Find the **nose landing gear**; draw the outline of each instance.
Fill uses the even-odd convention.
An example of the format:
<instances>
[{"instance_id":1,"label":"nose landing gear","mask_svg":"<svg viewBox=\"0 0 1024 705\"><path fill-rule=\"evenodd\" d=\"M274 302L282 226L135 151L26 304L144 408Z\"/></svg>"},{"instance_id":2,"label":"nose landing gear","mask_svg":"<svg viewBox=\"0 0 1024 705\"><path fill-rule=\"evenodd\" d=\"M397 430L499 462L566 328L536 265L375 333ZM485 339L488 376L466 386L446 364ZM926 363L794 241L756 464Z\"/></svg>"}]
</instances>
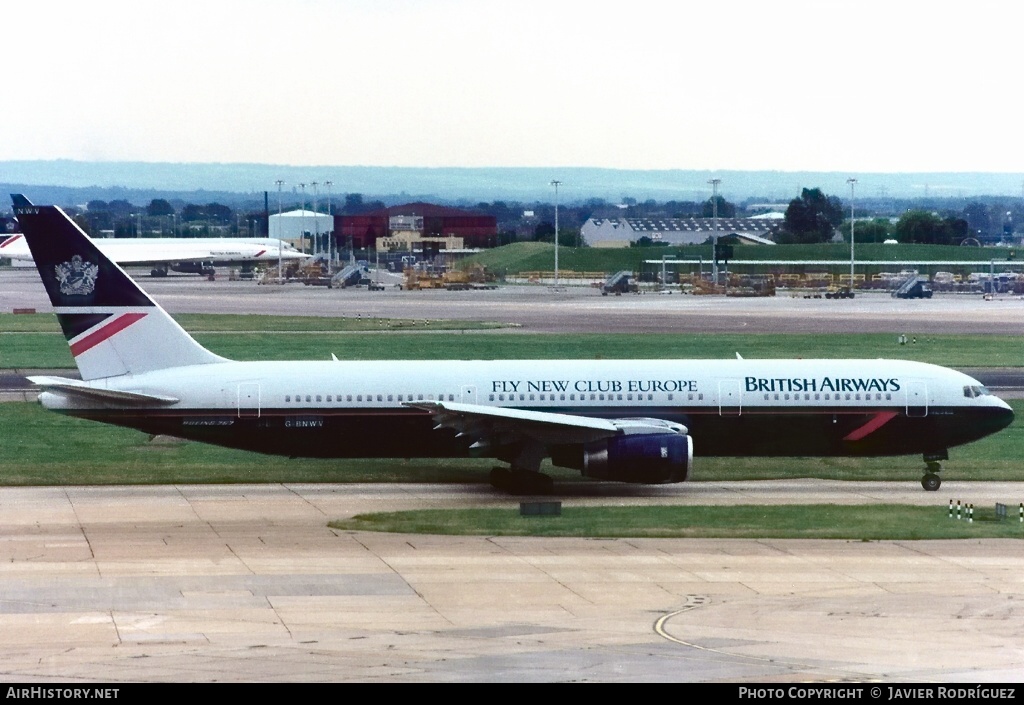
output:
<instances>
[{"instance_id":1,"label":"nose landing gear","mask_svg":"<svg viewBox=\"0 0 1024 705\"><path fill-rule=\"evenodd\" d=\"M926 491L933 492L938 490L941 485L941 479L938 473L942 470L940 461L948 459L948 452L944 450L940 452L924 454L924 459L926 466L924 475L921 480L922 487Z\"/></svg>"}]
</instances>

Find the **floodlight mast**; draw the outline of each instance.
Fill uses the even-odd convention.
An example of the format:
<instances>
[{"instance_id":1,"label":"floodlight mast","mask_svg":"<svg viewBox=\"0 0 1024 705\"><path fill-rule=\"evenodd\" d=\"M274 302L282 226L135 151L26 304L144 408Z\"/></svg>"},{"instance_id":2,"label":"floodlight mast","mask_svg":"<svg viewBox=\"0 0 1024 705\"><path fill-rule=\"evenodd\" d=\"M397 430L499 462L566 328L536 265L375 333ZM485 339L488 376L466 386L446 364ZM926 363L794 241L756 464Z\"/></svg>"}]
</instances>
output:
<instances>
[{"instance_id":1,"label":"floodlight mast","mask_svg":"<svg viewBox=\"0 0 1024 705\"><path fill-rule=\"evenodd\" d=\"M277 186L278 194L279 215L277 236L278 242L278 283L281 283L283 277L282 256L282 187L285 182L279 179L275 181Z\"/></svg>"},{"instance_id":2,"label":"floodlight mast","mask_svg":"<svg viewBox=\"0 0 1024 705\"><path fill-rule=\"evenodd\" d=\"M854 213L855 186L858 180L851 177L846 181L850 186L851 195L850 210L851 214L850 233L850 287L852 292L854 285L855 260Z\"/></svg>"},{"instance_id":3,"label":"floodlight mast","mask_svg":"<svg viewBox=\"0 0 1024 705\"><path fill-rule=\"evenodd\" d=\"M719 284L719 276L717 251L718 243L718 213L717 192L718 186L721 182L721 178L713 178L707 182L713 186L712 208L713 206L713 232L712 236L713 244L713 273L714 285L716 289Z\"/></svg>"},{"instance_id":4,"label":"floodlight mast","mask_svg":"<svg viewBox=\"0 0 1024 705\"><path fill-rule=\"evenodd\" d=\"M559 267L558 260L559 238L559 205L558 190L559 186L562 182L559 180L553 180L549 183L555 188L555 228L554 243L555 247L554 252L554 286L557 288L559 284Z\"/></svg>"}]
</instances>

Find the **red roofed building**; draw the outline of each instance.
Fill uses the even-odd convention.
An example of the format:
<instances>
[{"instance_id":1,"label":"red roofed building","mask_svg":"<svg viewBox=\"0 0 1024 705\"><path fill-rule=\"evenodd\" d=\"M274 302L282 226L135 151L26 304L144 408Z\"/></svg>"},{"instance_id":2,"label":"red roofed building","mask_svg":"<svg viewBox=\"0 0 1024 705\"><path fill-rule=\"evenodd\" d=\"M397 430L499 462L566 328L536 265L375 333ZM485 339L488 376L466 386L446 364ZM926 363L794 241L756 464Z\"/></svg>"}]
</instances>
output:
<instances>
[{"instance_id":1,"label":"red roofed building","mask_svg":"<svg viewBox=\"0 0 1024 705\"><path fill-rule=\"evenodd\" d=\"M335 215L335 230L339 248L367 249L375 247L377 238L388 237L394 232L418 231L421 237L440 238L454 236L462 239L466 248L480 248L494 246L497 241L497 221L494 216L426 203L411 203L355 215Z\"/></svg>"}]
</instances>

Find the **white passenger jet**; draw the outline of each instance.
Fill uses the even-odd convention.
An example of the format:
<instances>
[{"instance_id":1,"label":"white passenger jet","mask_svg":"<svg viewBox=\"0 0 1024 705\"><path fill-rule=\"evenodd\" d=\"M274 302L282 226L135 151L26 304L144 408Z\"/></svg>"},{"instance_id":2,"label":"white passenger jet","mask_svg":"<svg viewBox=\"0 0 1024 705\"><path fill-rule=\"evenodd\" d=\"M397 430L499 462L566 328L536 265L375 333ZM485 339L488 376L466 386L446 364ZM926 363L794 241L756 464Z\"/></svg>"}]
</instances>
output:
<instances>
[{"instance_id":1,"label":"white passenger jet","mask_svg":"<svg viewBox=\"0 0 1024 705\"><path fill-rule=\"evenodd\" d=\"M215 266L270 264L310 258L289 243L272 238L120 238L93 240L99 251L122 266L137 265L151 266L151 276L166 276L169 271L203 274L210 274ZM26 261L32 260L32 255L24 235L15 234L0 242L0 257Z\"/></svg>"},{"instance_id":2,"label":"white passenger jet","mask_svg":"<svg viewBox=\"0 0 1024 705\"><path fill-rule=\"evenodd\" d=\"M674 483L688 478L694 456L887 456L922 454L927 465L922 487L934 491L941 485L937 471L949 448L977 440L1006 427L1014 418L1011 408L968 375L931 364L894 360L572 360L241 362L227 360L201 347L115 263L103 254L57 206L33 206L24 196L14 195L15 212L82 377L81 381L49 376L29 378L43 389L39 398L44 407L73 416L230 447L280 455L330 458L491 457L511 465L491 471L492 484L516 492L550 492L552 480L538 471L544 458L594 479L642 483Z\"/></svg>"}]
</instances>

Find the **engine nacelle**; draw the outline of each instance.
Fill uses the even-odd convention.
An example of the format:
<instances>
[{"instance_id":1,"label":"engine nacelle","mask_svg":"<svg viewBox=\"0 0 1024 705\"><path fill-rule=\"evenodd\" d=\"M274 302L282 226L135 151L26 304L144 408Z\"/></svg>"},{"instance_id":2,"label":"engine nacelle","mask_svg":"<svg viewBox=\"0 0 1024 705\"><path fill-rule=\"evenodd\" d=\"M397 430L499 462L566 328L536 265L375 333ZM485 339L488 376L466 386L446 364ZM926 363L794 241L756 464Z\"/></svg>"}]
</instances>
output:
<instances>
[{"instance_id":1,"label":"engine nacelle","mask_svg":"<svg viewBox=\"0 0 1024 705\"><path fill-rule=\"evenodd\" d=\"M647 484L660 484L681 482L687 479L693 456L692 438L685 434L670 433L666 434L641 434L617 436L584 445L564 446L553 449L552 460L554 465L579 469L584 476L596 479Z\"/></svg>"}]
</instances>

